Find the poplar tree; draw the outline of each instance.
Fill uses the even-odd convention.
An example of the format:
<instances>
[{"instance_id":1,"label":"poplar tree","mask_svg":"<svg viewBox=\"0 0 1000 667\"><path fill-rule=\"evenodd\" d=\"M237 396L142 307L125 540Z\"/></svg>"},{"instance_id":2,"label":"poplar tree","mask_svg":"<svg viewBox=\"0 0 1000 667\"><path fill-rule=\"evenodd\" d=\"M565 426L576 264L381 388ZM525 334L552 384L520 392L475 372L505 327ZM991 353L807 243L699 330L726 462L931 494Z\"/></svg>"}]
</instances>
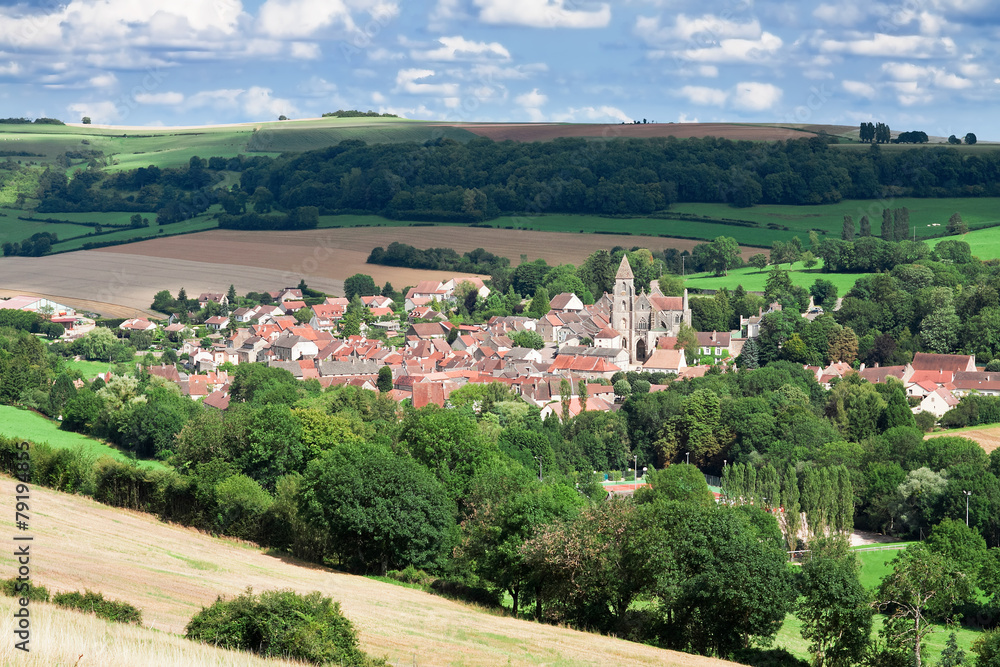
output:
<instances>
[{"instance_id":1,"label":"poplar tree","mask_svg":"<svg viewBox=\"0 0 1000 667\"><path fill-rule=\"evenodd\" d=\"M850 534L853 530L854 506L854 498L853 485L851 481L849 472L845 466L841 465L837 469L838 495L838 513L837 530L844 534Z\"/></svg>"},{"instance_id":2,"label":"poplar tree","mask_svg":"<svg viewBox=\"0 0 1000 667\"><path fill-rule=\"evenodd\" d=\"M882 214L882 218L881 235L883 240L890 242L895 241L895 229L893 217L893 213L891 209L883 209Z\"/></svg>"},{"instance_id":3,"label":"poplar tree","mask_svg":"<svg viewBox=\"0 0 1000 667\"><path fill-rule=\"evenodd\" d=\"M782 496L784 503L785 537L790 551L795 551L798 543L798 534L801 527L801 510L799 502L800 496L797 475L794 467L791 463L786 465L782 488Z\"/></svg>"},{"instance_id":4,"label":"poplar tree","mask_svg":"<svg viewBox=\"0 0 1000 667\"><path fill-rule=\"evenodd\" d=\"M842 240L850 242L854 240L855 232L855 226L851 215L844 215L843 219Z\"/></svg>"},{"instance_id":5,"label":"poplar tree","mask_svg":"<svg viewBox=\"0 0 1000 667\"><path fill-rule=\"evenodd\" d=\"M860 230L859 235L862 237L868 237L872 236L871 229L871 224L869 219L867 215L864 215L860 220Z\"/></svg>"}]
</instances>

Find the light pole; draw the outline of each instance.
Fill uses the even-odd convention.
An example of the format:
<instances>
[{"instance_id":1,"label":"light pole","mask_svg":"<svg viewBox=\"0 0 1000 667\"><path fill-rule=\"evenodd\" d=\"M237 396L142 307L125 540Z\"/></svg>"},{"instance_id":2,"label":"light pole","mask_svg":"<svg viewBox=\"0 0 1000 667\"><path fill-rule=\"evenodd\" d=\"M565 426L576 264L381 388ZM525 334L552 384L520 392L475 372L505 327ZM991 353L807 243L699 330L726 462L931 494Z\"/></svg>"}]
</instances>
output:
<instances>
[{"instance_id":1,"label":"light pole","mask_svg":"<svg viewBox=\"0 0 1000 667\"><path fill-rule=\"evenodd\" d=\"M637 458L637 454L634 457L634 491L637 490L638 484L638 477Z\"/></svg>"},{"instance_id":2,"label":"light pole","mask_svg":"<svg viewBox=\"0 0 1000 667\"><path fill-rule=\"evenodd\" d=\"M966 490L962 492L966 495L967 500L966 503L966 520L967 528L969 525L969 500L972 492Z\"/></svg>"},{"instance_id":3,"label":"light pole","mask_svg":"<svg viewBox=\"0 0 1000 667\"><path fill-rule=\"evenodd\" d=\"M539 456L535 456L532 458L535 458L539 465L539 481L543 483L542 472L542 460Z\"/></svg>"},{"instance_id":4,"label":"light pole","mask_svg":"<svg viewBox=\"0 0 1000 667\"><path fill-rule=\"evenodd\" d=\"M690 451L686 452L686 462L689 466L690 462L689 459L690 455Z\"/></svg>"}]
</instances>

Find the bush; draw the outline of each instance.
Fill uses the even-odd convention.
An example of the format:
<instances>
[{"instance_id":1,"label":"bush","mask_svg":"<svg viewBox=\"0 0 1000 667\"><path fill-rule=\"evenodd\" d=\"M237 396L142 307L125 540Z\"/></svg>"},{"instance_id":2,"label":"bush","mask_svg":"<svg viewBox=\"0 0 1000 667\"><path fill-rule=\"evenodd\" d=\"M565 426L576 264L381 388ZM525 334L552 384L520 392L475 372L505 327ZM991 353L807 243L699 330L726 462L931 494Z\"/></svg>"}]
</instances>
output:
<instances>
[{"instance_id":1,"label":"bush","mask_svg":"<svg viewBox=\"0 0 1000 667\"><path fill-rule=\"evenodd\" d=\"M9 579L0 581L0 591L5 595L12 597L25 597L31 601L49 602L50 596L47 590L44 586L34 584L30 582L24 582L20 581L16 578ZM22 585L26 583L28 584L27 590L19 590L17 585Z\"/></svg>"},{"instance_id":2,"label":"bush","mask_svg":"<svg viewBox=\"0 0 1000 667\"><path fill-rule=\"evenodd\" d=\"M934 427L937 421L937 419L932 413L924 411L915 415L916 426L923 432L930 432Z\"/></svg>"},{"instance_id":3,"label":"bush","mask_svg":"<svg viewBox=\"0 0 1000 667\"><path fill-rule=\"evenodd\" d=\"M78 592L70 592L57 594L51 599L54 604L67 608L95 614L97 616L114 622L141 625L141 611L127 602L105 599L101 593L96 593L88 590L82 594Z\"/></svg>"},{"instance_id":4,"label":"bush","mask_svg":"<svg viewBox=\"0 0 1000 667\"><path fill-rule=\"evenodd\" d=\"M386 576L391 579L404 583L413 584L428 587L432 585L435 579L423 570L416 568L412 565L408 565L404 570L391 570L387 572Z\"/></svg>"},{"instance_id":5,"label":"bush","mask_svg":"<svg viewBox=\"0 0 1000 667\"><path fill-rule=\"evenodd\" d=\"M369 659L358 647L357 634L352 624L341 612L339 603L316 592L302 596L290 590L267 591L256 597L248 587L246 592L232 599L218 598L214 604L196 614L186 626L186 636L190 639L229 649L250 651L266 657L278 657L302 660L315 664L380 665L385 661Z\"/></svg>"},{"instance_id":6,"label":"bush","mask_svg":"<svg viewBox=\"0 0 1000 667\"><path fill-rule=\"evenodd\" d=\"M994 630L983 635L973 644L972 650L977 656L975 664L976 667L996 667L1000 666L1000 630Z\"/></svg>"}]
</instances>

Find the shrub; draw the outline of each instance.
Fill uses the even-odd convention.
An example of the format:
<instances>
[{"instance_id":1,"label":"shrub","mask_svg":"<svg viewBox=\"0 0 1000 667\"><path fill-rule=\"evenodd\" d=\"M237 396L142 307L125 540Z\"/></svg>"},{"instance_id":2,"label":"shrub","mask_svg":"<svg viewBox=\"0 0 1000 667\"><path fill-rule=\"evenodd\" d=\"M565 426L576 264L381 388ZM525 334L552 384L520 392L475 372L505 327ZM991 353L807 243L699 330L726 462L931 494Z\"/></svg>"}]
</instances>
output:
<instances>
[{"instance_id":1,"label":"shrub","mask_svg":"<svg viewBox=\"0 0 1000 667\"><path fill-rule=\"evenodd\" d=\"M250 651L266 657L281 657L301 660L316 664L385 665L384 661L370 659L358 647L357 634L351 622L341 612L339 603L317 592L301 595L289 590L267 591L256 597L248 587L246 592L232 599L218 598L214 604L198 612L186 626L186 636L190 639L215 645L223 648Z\"/></svg>"},{"instance_id":2,"label":"shrub","mask_svg":"<svg viewBox=\"0 0 1000 667\"><path fill-rule=\"evenodd\" d=\"M388 571L386 576L394 580L404 583L421 585L427 587L431 586L435 578L425 572L424 570L416 568L412 565L408 565L404 570L392 570Z\"/></svg>"},{"instance_id":3,"label":"shrub","mask_svg":"<svg viewBox=\"0 0 1000 667\"><path fill-rule=\"evenodd\" d=\"M0 591L5 595L12 597L25 597L31 601L49 602L50 596L47 590L44 586L34 584L30 582L24 582L20 581L16 578L9 579L0 581ZM18 585L28 583L28 590L19 590Z\"/></svg>"},{"instance_id":4,"label":"shrub","mask_svg":"<svg viewBox=\"0 0 1000 667\"><path fill-rule=\"evenodd\" d=\"M78 592L59 593L52 597L52 602L56 605L89 613L93 613L97 616L114 622L139 625L141 621L141 610L126 602L107 599L100 593L87 590L82 594Z\"/></svg>"},{"instance_id":5,"label":"shrub","mask_svg":"<svg viewBox=\"0 0 1000 667\"><path fill-rule=\"evenodd\" d=\"M972 650L977 656L975 664L976 667L997 667L1000 663L1000 630L993 630L982 635L973 645Z\"/></svg>"}]
</instances>

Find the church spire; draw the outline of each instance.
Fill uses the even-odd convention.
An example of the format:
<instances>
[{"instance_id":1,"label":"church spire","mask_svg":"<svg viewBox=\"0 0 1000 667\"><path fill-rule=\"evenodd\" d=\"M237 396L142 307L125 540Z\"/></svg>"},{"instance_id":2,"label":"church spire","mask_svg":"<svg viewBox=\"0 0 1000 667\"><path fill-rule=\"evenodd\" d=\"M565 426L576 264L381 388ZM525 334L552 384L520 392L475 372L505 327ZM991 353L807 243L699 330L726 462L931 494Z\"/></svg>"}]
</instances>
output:
<instances>
[{"instance_id":1,"label":"church spire","mask_svg":"<svg viewBox=\"0 0 1000 667\"><path fill-rule=\"evenodd\" d=\"M615 280L633 280L634 276L626 255L623 255Z\"/></svg>"}]
</instances>

